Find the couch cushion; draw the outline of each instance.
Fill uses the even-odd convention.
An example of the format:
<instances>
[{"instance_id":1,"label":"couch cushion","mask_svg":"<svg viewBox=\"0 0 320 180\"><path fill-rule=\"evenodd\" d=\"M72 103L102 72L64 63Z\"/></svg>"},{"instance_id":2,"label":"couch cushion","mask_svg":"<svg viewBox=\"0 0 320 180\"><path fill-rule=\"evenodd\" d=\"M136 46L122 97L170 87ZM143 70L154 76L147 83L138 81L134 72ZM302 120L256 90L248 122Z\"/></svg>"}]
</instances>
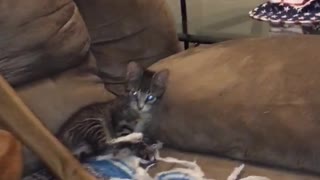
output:
<instances>
[{"instance_id":1,"label":"couch cushion","mask_svg":"<svg viewBox=\"0 0 320 180\"><path fill-rule=\"evenodd\" d=\"M161 59L177 52L180 50L175 30L173 19L165 0L123 0L119 1L109 0L75 0L76 3L86 23L92 40L92 44L91 48L93 53L97 60L99 68L106 74L106 80L113 81L121 80L124 77L126 64L130 61L138 61L146 67Z\"/></svg>"},{"instance_id":2,"label":"couch cushion","mask_svg":"<svg viewBox=\"0 0 320 180\"><path fill-rule=\"evenodd\" d=\"M320 144L317 137L320 137L320 97L319 93L320 87L320 55L317 51L320 44L320 38L316 36L297 36L295 37L280 37L249 39L225 42L197 53L161 61L155 64L151 69L169 68L171 72L167 91L155 117L155 122L150 130L153 135L168 145L187 150L201 152L222 154L233 158L298 169L320 172Z\"/></svg>"},{"instance_id":3,"label":"couch cushion","mask_svg":"<svg viewBox=\"0 0 320 180\"><path fill-rule=\"evenodd\" d=\"M17 85L55 73L60 72L65 69L81 63L89 48L89 37L84 23L75 5L72 0L17 0L2 0L0 8L0 38L1 36L0 45L1 50L0 59L0 73L13 85Z\"/></svg>"},{"instance_id":4,"label":"couch cushion","mask_svg":"<svg viewBox=\"0 0 320 180\"><path fill-rule=\"evenodd\" d=\"M114 95L105 90L103 81L99 78L89 72L95 67L93 56L89 56L89 59L82 65L54 76L27 84L16 89L18 94L26 104L52 133L56 133L61 126L70 116L81 108L88 105L100 102L108 102L115 98ZM24 148L24 154L25 174L37 168L38 160L30 151Z\"/></svg>"},{"instance_id":5,"label":"couch cushion","mask_svg":"<svg viewBox=\"0 0 320 180\"><path fill-rule=\"evenodd\" d=\"M107 91L104 87L103 81L95 75L91 74L87 63L69 70L52 77L30 83L15 89L19 95L26 104L43 122L51 132L56 133L58 129L64 121L70 117L74 112L87 105L99 102L104 102L109 101L115 98L115 96Z\"/></svg>"},{"instance_id":6,"label":"couch cushion","mask_svg":"<svg viewBox=\"0 0 320 180\"><path fill-rule=\"evenodd\" d=\"M208 179L226 180L231 173L234 169L242 164L242 162L232 160L215 156L209 155L205 155L193 153L189 153L183 152L177 150L169 149L163 149L160 153L161 157L171 157L179 159L179 160L196 161L203 171ZM318 180L320 177L306 174L293 172L281 169L276 169L268 167L260 166L249 164L245 164L245 167L240 177L254 176L252 175L259 176L263 176L273 180ZM180 167L179 165L170 163L159 162L155 167L150 170L150 174L154 175L158 172L168 171L169 170Z\"/></svg>"}]
</instances>

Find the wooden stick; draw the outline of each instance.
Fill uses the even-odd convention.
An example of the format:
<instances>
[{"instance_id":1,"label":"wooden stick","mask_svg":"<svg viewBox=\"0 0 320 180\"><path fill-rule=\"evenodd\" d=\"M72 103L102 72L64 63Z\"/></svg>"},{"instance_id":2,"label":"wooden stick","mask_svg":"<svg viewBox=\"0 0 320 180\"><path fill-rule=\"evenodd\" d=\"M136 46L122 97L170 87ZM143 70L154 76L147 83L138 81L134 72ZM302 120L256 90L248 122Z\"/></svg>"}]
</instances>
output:
<instances>
[{"instance_id":1,"label":"wooden stick","mask_svg":"<svg viewBox=\"0 0 320 180\"><path fill-rule=\"evenodd\" d=\"M81 167L81 165L61 143L49 132L41 122L28 108L22 101L18 96L10 85L6 81L1 75L0 78L0 123L7 127L12 133L14 133L19 140L37 154L52 171L56 177L62 180L97 180ZM48 107L50 104L48 101Z\"/></svg>"}]
</instances>

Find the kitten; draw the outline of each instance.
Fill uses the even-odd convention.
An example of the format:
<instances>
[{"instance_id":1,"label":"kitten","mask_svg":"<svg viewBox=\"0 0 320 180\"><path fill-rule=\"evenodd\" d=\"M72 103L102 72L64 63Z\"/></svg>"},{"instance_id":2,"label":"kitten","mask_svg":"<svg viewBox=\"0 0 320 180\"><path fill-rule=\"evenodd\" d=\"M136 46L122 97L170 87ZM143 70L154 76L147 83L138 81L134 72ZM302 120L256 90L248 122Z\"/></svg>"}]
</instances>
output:
<instances>
[{"instance_id":1,"label":"kitten","mask_svg":"<svg viewBox=\"0 0 320 180\"><path fill-rule=\"evenodd\" d=\"M134 129L131 129L131 131L138 132L142 132L142 134L152 119L153 111L157 108L157 104L160 102L161 98L165 92L169 74L169 70L165 69L158 72L154 72L144 69L136 63L129 63L127 69L127 81L126 88L128 96L128 105L127 103L128 108L126 109L127 113L120 113L121 115L125 114L127 118L129 113L131 118L135 112L136 113L137 121ZM113 118L113 124L116 128L119 124L124 122L118 121L118 118Z\"/></svg>"},{"instance_id":2,"label":"kitten","mask_svg":"<svg viewBox=\"0 0 320 180\"><path fill-rule=\"evenodd\" d=\"M116 98L113 102L93 104L83 108L72 116L61 128L57 135L58 139L77 156L81 159L82 153L87 154L98 154L102 151L111 151L122 146L107 143L113 138L129 134L133 132L143 132L152 119L152 113L155 108L155 106L160 100L165 91L167 79L169 74L169 70L163 70L156 72L145 70L135 62L130 62L127 66L127 73L126 75L127 81L126 85L127 95ZM85 147L85 151L75 152L79 147Z\"/></svg>"}]
</instances>

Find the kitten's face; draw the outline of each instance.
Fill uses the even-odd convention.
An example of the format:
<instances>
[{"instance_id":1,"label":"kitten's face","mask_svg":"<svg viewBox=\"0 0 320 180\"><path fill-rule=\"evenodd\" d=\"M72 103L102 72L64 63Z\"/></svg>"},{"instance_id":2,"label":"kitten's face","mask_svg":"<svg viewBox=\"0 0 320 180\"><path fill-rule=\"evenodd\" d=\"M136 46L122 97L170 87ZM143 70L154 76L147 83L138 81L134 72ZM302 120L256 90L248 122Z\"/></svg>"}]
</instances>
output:
<instances>
[{"instance_id":1,"label":"kitten's face","mask_svg":"<svg viewBox=\"0 0 320 180\"><path fill-rule=\"evenodd\" d=\"M153 105L156 104L164 93L166 88L166 84L168 79L169 74L169 70L162 70L158 72L153 72L145 70L140 66L136 63L130 61L127 68L127 89L129 93L130 101L130 107L137 111L141 113L148 112L151 110Z\"/></svg>"},{"instance_id":2,"label":"kitten's face","mask_svg":"<svg viewBox=\"0 0 320 180\"><path fill-rule=\"evenodd\" d=\"M151 110L152 106L158 99L153 95L151 93L145 92L138 90L137 91L133 90L130 94L130 106L131 108L140 112L148 112Z\"/></svg>"}]
</instances>

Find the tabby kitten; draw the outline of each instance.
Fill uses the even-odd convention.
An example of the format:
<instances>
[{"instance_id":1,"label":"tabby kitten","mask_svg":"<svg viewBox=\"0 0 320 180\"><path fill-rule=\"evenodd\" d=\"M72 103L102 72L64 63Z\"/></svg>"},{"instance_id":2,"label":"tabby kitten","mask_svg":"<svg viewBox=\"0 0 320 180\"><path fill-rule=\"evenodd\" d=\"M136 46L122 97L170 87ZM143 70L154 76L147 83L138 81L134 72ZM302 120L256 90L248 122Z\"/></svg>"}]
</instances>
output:
<instances>
[{"instance_id":1,"label":"tabby kitten","mask_svg":"<svg viewBox=\"0 0 320 180\"><path fill-rule=\"evenodd\" d=\"M169 73L167 69L162 70L158 72L155 72L144 69L137 63L129 63L127 69L127 82L126 87L128 96L128 102L126 110L127 113L119 113L127 116L123 118L125 121L119 121L119 118L112 118L113 126L120 129L123 129L127 126L122 126L122 125L132 121L126 121L125 119L129 117L133 117L136 112L136 120L134 128L128 131L135 132L142 132L142 134L152 119L152 115L157 106L161 99L165 91L168 79ZM121 136L126 134L117 134ZM132 116L128 116L129 113Z\"/></svg>"},{"instance_id":2,"label":"tabby kitten","mask_svg":"<svg viewBox=\"0 0 320 180\"><path fill-rule=\"evenodd\" d=\"M59 140L77 156L81 158L83 153L86 154L98 154L102 151L111 151L120 146L112 145L108 142L113 138L129 134L133 132L143 132L152 119L152 113L165 91L167 79L169 74L169 70L163 70L156 72L145 70L135 62L130 62L127 66L127 72L126 76L127 80L126 86L127 94L124 96L120 96L111 102L94 104L83 108L72 116L61 128L57 136ZM86 148L79 151L79 147Z\"/></svg>"}]
</instances>

